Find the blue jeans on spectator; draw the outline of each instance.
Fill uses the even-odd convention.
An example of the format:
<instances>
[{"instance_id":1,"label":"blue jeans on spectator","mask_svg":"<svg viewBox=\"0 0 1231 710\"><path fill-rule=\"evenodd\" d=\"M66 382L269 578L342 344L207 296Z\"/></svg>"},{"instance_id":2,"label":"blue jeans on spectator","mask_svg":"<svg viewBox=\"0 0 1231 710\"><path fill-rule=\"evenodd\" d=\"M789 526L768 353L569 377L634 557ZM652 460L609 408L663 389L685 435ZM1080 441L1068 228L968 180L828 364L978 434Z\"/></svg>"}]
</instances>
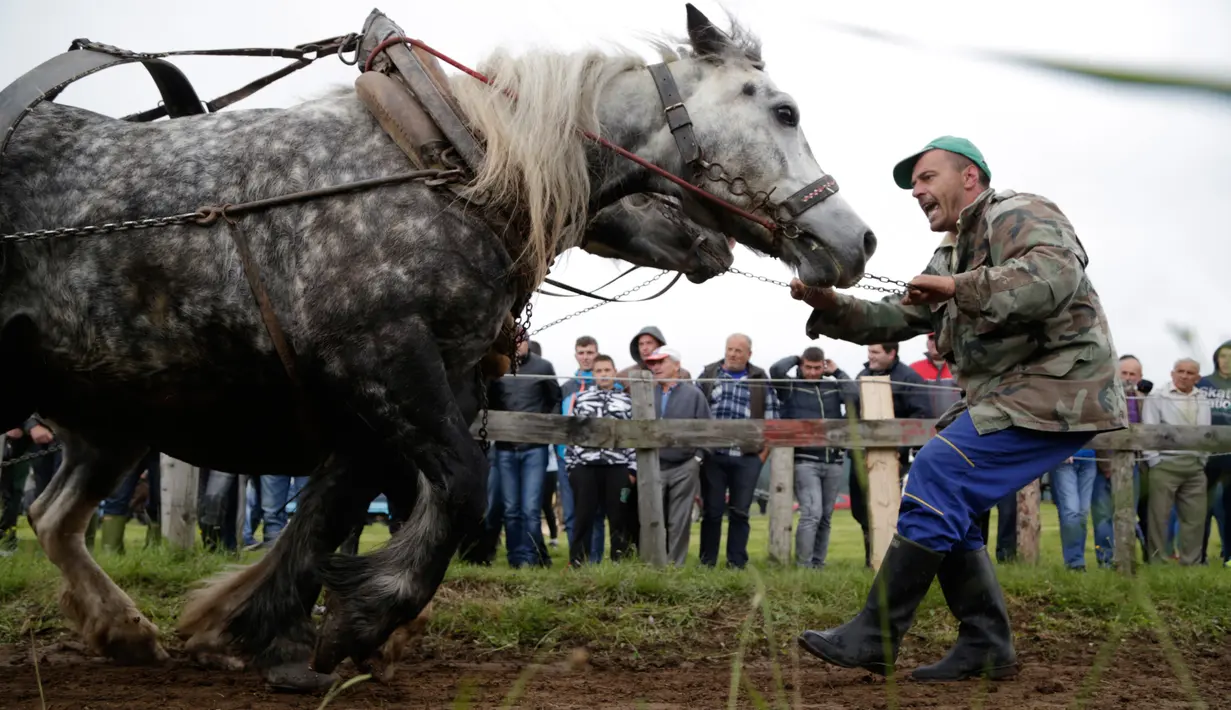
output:
<instances>
[{"instance_id":1,"label":"blue jeans on spectator","mask_svg":"<svg viewBox=\"0 0 1231 710\"><path fill-rule=\"evenodd\" d=\"M1094 542L1097 562L1100 567L1108 567L1113 563L1114 551L1114 500L1112 496L1110 477L1097 473L1094 479L1091 501L1091 515L1094 527ZM1140 492L1140 479L1138 466L1134 465L1133 472L1132 510L1135 519ZM1136 537L1141 537L1140 525L1135 523Z\"/></svg>"},{"instance_id":2,"label":"blue jeans on spectator","mask_svg":"<svg viewBox=\"0 0 1231 710\"><path fill-rule=\"evenodd\" d=\"M1090 513L1095 479L1101 477L1096 470L1096 461L1075 457L1071 463L1061 463L1052 470L1050 478L1059 515L1062 547L1065 565L1071 569L1085 569L1085 549L1087 530L1087 517Z\"/></svg>"},{"instance_id":3,"label":"blue jeans on spectator","mask_svg":"<svg viewBox=\"0 0 1231 710\"><path fill-rule=\"evenodd\" d=\"M542 535L541 524L542 493L549 452L549 446L535 446L527 449L496 449L496 461L500 476L500 485L503 502L508 560L510 567L516 568L528 565L550 566L550 557Z\"/></svg>"},{"instance_id":4,"label":"blue jeans on spectator","mask_svg":"<svg viewBox=\"0 0 1231 710\"><path fill-rule=\"evenodd\" d=\"M272 545L285 526L288 518L286 508L292 484L292 477L284 475L265 475L259 477L261 496L260 504L262 512L263 527L262 534L263 544Z\"/></svg>"},{"instance_id":5,"label":"blue jeans on spectator","mask_svg":"<svg viewBox=\"0 0 1231 710\"><path fill-rule=\"evenodd\" d=\"M839 487L845 471L842 463L827 463L819 460L797 459L793 462L796 494L799 504L800 519L796 533L796 564L801 567L820 568L824 567L829 545L832 515Z\"/></svg>"}]
</instances>

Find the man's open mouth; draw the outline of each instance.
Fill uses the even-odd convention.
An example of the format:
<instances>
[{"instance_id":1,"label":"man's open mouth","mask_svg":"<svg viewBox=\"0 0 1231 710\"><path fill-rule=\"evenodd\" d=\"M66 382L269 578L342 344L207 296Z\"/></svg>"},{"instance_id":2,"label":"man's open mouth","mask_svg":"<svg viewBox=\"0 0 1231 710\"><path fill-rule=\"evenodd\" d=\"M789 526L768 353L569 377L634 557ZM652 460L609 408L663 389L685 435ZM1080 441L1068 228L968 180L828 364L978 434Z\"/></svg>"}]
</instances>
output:
<instances>
[{"instance_id":1,"label":"man's open mouth","mask_svg":"<svg viewBox=\"0 0 1231 710\"><path fill-rule=\"evenodd\" d=\"M920 206L929 220L935 212L939 210L939 204L934 198L924 198L920 200Z\"/></svg>"}]
</instances>

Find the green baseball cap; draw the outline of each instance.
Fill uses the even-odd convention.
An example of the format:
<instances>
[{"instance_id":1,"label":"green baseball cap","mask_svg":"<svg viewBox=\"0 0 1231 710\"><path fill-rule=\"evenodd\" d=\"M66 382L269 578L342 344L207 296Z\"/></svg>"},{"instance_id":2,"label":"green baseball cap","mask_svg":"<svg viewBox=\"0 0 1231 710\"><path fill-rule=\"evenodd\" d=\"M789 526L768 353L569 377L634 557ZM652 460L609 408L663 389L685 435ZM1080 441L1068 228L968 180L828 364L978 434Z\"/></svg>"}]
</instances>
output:
<instances>
[{"instance_id":1,"label":"green baseball cap","mask_svg":"<svg viewBox=\"0 0 1231 710\"><path fill-rule=\"evenodd\" d=\"M958 154L968 158L984 171L990 181L991 173L980 150L971 142L967 139L953 136L943 136L933 140L921 150L899 162L894 169L893 174L896 184L903 189L911 189L911 177L915 165L921 155L933 149L939 149Z\"/></svg>"}]
</instances>

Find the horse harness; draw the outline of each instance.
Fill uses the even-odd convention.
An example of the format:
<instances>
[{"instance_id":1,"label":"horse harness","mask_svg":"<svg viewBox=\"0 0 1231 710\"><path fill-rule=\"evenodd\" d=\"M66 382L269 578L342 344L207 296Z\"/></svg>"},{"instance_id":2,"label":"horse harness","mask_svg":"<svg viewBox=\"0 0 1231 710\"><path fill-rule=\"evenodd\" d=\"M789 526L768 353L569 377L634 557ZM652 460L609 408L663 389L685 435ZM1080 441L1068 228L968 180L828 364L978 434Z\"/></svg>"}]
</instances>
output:
<instances>
[{"instance_id":1,"label":"horse harness","mask_svg":"<svg viewBox=\"0 0 1231 710\"><path fill-rule=\"evenodd\" d=\"M210 205L180 215L89 227L48 230L5 236L4 241L25 241L63 236L92 235L173 224L211 225L221 219L227 224L265 327L300 401L300 414L311 431L305 391L294 367L295 353L280 324L236 216L281 205L392 184L419 181L460 194L466 180L484 160L483 144L466 123L436 57L489 84L491 80L412 38L379 10L372 10L360 34L352 33L287 49L251 48L138 53L85 39L74 40L67 51L35 67L0 91L0 175L7 146L17 126L40 102L53 100L71 83L109 67L138 62L146 68L163 98L158 106L122 118L139 122L216 112L323 57L337 55L344 64L357 65L362 56L367 58L354 85L359 99L418 170L406 173L283 195L238 205ZM692 180L686 180L586 130L582 134L702 198L792 239L800 234L795 220L805 211L838 191L837 182L827 174L779 203L770 202L770 193L756 191L749 197L747 182L741 177L730 178L719 163L705 161L683 101L667 64L650 65L670 131ZM202 102L183 72L163 58L172 55L275 56L293 59L292 63L209 102ZM528 336L531 294L539 286L530 279L533 270L524 265L514 272L517 297L491 353L503 353L515 372L517 341ZM703 180L726 183L731 195L748 199L748 210L702 189ZM485 217L499 231L515 233L521 216L495 213L489 208ZM551 285L598 300L616 301L548 279ZM666 288L642 300L656 298L674 285L680 274ZM482 205L482 196L466 195L466 200ZM692 245L696 249L704 238L699 235Z\"/></svg>"}]
</instances>

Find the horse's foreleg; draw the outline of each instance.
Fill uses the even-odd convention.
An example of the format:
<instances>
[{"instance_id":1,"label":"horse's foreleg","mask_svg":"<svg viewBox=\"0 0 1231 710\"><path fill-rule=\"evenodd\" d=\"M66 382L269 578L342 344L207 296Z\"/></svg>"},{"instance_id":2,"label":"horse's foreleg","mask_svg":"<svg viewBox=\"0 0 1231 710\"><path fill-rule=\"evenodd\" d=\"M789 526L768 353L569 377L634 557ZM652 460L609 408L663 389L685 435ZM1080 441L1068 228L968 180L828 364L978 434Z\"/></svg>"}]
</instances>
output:
<instances>
[{"instance_id":1,"label":"horse's foreleg","mask_svg":"<svg viewBox=\"0 0 1231 710\"><path fill-rule=\"evenodd\" d=\"M60 609L93 651L123 662L146 663L165 660L168 656L158 642L158 629L139 612L130 597L121 590L94 561L84 545L84 532L101 501L112 492L121 477L130 472L145 455L148 448L142 445L112 440L104 448L70 432L58 431L65 450L64 461L52 482L31 508L30 518L37 526L37 537L44 551L63 576L60 598Z\"/></svg>"},{"instance_id":2,"label":"horse's foreleg","mask_svg":"<svg viewBox=\"0 0 1231 710\"><path fill-rule=\"evenodd\" d=\"M439 587L465 526L480 524L486 507L485 482L487 464L456 403L430 333L418 331L412 326L405 342L414 343L413 354L400 348L371 372L380 374L355 381L356 409L379 437L372 449L388 451L385 475L416 479L418 490L408 519L386 547L363 557L333 556L322 568L322 578L328 591L326 611L314 658L314 668L326 673L347 657L365 667L396 628L418 617Z\"/></svg>"},{"instance_id":3,"label":"horse's foreleg","mask_svg":"<svg viewBox=\"0 0 1231 710\"><path fill-rule=\"evenodd\" d=\"M308 665L316 638L311 613L321 588L316 566L335 549L359 520L375 492L362 476L354 475L359 466L344 465L333 457L313 474L300 497L296 512L271 549L255 564L213 579L205 587L192 593L179 621L178 633L188 638L185 648L200 657L233 648L249 658L270 684L280 689L313 692L329 686L336 678L310 669Z\"/></svg>"}]
</instances>

